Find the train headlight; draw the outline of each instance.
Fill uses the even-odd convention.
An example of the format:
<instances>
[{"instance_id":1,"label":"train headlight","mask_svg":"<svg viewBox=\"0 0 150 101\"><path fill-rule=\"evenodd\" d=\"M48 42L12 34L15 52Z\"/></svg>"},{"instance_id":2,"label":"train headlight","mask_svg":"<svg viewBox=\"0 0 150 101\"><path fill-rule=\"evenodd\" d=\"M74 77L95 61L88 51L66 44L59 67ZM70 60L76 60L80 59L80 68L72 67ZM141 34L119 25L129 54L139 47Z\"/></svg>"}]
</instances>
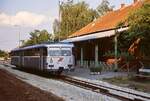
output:
<instances>
[{"instance_id":1,"label":"train headlight","mask_svg":"<svg viewBox=\"0 0 150 101\"><path fill-rule=\"evenodd\" d=\"M55 66L53 65L49 65L49 67L53 68Z\"/></svg>"}]
</instances>

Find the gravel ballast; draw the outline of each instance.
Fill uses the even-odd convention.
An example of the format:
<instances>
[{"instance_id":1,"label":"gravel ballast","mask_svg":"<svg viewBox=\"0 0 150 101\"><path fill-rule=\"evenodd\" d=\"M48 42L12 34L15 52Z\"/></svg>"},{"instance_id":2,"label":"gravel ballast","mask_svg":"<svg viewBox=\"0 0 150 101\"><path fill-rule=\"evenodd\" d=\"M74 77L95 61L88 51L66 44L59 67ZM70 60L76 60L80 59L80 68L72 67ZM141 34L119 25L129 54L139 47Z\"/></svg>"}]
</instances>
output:
<instances>
[{"instance_id":1,"label":"gravel ballast","mask_svg":"<svg viewBox=\"0 0 150 101\"><path fill-rule=\"evenodd\" d=\"M61 97L67 101L120 101L120 100L106 96L106 95L99 94L91 91L80 88L66 83L59 81L48 78L43 77L33 74L28 73L14 69L8 66L7 67L2 65L0 65L0 68L4 69L10 72L11 73L15 74L18 78L34 86L46 91L51 92L56 95L60 97Z\"/></svg>"}]
</instances>

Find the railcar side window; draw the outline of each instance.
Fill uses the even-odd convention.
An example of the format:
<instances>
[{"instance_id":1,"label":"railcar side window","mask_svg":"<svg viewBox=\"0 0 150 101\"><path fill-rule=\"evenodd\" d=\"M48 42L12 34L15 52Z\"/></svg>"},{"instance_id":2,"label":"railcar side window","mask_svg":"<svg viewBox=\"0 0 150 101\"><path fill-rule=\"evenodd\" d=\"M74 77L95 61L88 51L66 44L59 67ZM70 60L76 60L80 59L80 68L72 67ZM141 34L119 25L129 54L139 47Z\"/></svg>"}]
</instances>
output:
<instances>
[{"instance_id":1,"label":"railcar side window","mask_svg":"<svg viewBox=\"0 0 150 101\"><path fill-rule=\"evenodd\" d=\"M27 56L27 51L25 50L24 52L24 56Z\"/></svg>"},{"instance_id":2,"label":"railcar side window","mask_svg":"<svg viewBox=\"0 0 150 101\"><path fill-rule=\"evenodd\" d=\"M34 56L40 56L40 49L38 48L36 48L32 50L33 57Z\"/></svg>"},{"instance_id":3,"label":"railcar side window","mask_svg":"<svg viewBox=\"0 0 150 101\"><path fill-rule=\"evenodd\" d=\"M29 50L25 50L24 55L27 56L32 56L33 54L32 53L32 49L27 49Z\"/></svg>"},{"instance_id":4,"label":"railcar side window","mask_svg":"<svg viewBox=\"0 0 150 101\"><path fill-rule=\"evenodd\" d=\"M39 55L47 56L47 48L35 48L31 49L25 50L24 55L27 56L41 56Z\"/></svg>"}]
</instances>

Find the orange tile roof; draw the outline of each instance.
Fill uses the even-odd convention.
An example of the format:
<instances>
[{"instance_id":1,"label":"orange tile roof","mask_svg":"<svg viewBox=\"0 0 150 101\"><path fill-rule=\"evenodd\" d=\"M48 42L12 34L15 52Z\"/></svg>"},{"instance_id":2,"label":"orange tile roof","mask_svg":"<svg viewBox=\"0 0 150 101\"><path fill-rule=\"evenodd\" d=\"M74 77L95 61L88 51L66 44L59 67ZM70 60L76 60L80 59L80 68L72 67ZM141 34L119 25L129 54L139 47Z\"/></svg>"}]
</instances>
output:
<instances>
[{"instance_id":1,"label":"orange tile roof","mask_svg":"<svg viewBox=\"0 0 150 101\"><path fill-rule=\"evenodd\" d=\"M134 9L136 9L142 6L142 1L136 1L138 2L134 3L131 5L123 7L115 11L112 11L101 17L97 19L97 20L90 23L86 26L76 32L69 36L71 39L71 37L75 37L79 36L93 33L97 31L101 31L115 28L119 22L124 21L125 21L128 16L129 13ZM146 1L150 1L150 0L148 0Z\"/></svg>"}]
</instances>

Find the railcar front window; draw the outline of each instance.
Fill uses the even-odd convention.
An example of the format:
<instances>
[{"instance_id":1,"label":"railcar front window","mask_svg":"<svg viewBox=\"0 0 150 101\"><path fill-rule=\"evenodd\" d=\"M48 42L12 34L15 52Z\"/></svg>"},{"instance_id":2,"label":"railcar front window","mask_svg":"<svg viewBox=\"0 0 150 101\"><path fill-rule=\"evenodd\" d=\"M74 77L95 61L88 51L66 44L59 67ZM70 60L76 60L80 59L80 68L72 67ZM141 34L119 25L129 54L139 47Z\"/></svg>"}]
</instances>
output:
<instances>
[{"instance_id":1,"label":"railcar front window","mask_svg":"<svg viewBox=\"0 0 150 101\"><path fill-rule=\"evenodd\" d=\"M49 52L49 56L60 56L61 54L60 50L50 50Z\"/></svg>"},{"instance_id":2,"label":"railcar front window","mask_svg":"<svg viewBox=\"0 0 150 101\"><path fill-rule=\"evenodd\" d=\"M69 50L50 50L49 52L49 56L71 56L71 51Z\"/></svg>"},{"instance_id":3,"label":"railcar front window","mask_svg":"<svg viewBox=\"0 0 150 101\"><path fill-rule=\"evenodd\" d=\"M61 55L64 56L71 56L71 51L69 50L61 50Z\"/></svg>"}]
</instances>

